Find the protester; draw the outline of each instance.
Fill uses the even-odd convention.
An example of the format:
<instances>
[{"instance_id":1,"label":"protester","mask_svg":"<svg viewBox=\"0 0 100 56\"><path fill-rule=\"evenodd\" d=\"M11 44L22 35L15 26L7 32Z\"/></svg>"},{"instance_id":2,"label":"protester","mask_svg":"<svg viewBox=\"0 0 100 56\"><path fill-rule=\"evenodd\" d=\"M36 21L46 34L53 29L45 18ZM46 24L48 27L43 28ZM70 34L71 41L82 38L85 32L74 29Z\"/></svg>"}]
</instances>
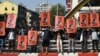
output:
<instances>
[{"instance_id":1,"label":"protester","mask_svg":"<svg viewBox=\"0 0 100 56\"><path fill-rule=\"evenodd\" d=\"M81 33L80 39L82 46L82 50L83 52L87 52L87 44L88 34L88 30L87 29L83 29Z\"/></svg>"},{"instance_id":2,"label":"protester","mask_svg":"<svg viewBox=\"0 0 100 56\"><path fill-rule=\"evenodd\" d=\"M80 40L81 31L82 29L78 27L77 30L76 34L75 35L75 40Z\"/></svg>"},{"instance_id":3,"label":"protester","mask_svg":"<svg viewBox=\"0 0 100 56\"><path fill-rule=\"evenodd\" d=\"M62 54L63 50L62 45L62 41L60 32L57 32L57 50L59 54L61 52Z\"/></svg>"},{"instance_id":4,"label":"protester","mask_svg":"<svg viewBox=\"0 0 100 56\"><path fill-rule=\"evenodd\" d=\"M23 28L22 28L19 30L19 34L22 35L26 35L26 30Z\"/></svg>"},{"instance_id":5,"label":"protester","mask_svg":"<svg viewBox=\"0 0 100 56\"><path fill-rule=\"evenodd\" d=\"M50 42L50 31L48 29L44 29L43 31L42 29L42 40L43 38L42 47L42 51L43 53L45 48L46 49L46 53L48 53L48 49Z\"/></svg>"},{"instance_id":6,"label":"protester","mask_svg":"<svg viewBox=\"0 0 100 56\"><path fill-rule=\"evenodd\" d=\"M36 53L37 51L37 45L32 45L31 47L31 51ZM35 34L32 34L30 41L31 41L33 42L32 37L34 39L36 37L32 36ZM34 28L31 28L31 31L34 31ZM38 37L38 36L37 35L37 37Z\"/></svg>"},{"instance_id":7,"label":"protester","mask_svg":"<svg viewBox=\"0 0 100 56\"><path fill-rule=\"evenodd\" d=\"M92 29L92 44L94 45L92 45L94 52L97 50L98 52L98 48L99 40L98 35L96 29ZM96 49L95 48L96 46Z\"/></svg>"},{"instance_id":8,"label":"protester","mask_svg":"<svg viewBox=\"0 0 100 56\"><path fill-rule=\"evenodd\" d=\"M9 46L9 51L12 47L14 51L14 48L15 50L14 45L15 41L14 43L15 35L15 34L13 29L10 29L8 34Z\"/></svg>"},{"instance_id":9,"label":"protester","mask_svg":"<svg viewBox=\"0 0 100 56\"><path fill-rule=\"evenodd\" d=\"M74 40L75 34L74 33L70 33L68 34L69 40L69 50L67 51L72 52L70 51L74 52L74 48L75 49L74 47L75 43L74 44L75 41Z\"/></svg>"}]
</instances>

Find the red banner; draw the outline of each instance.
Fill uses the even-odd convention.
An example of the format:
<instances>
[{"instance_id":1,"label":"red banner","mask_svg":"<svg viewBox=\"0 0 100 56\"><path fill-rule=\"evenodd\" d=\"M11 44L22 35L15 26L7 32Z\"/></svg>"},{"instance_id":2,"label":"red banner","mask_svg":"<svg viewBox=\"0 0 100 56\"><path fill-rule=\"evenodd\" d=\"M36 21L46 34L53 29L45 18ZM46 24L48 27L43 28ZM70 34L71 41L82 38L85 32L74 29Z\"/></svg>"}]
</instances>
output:
<instances>
[{"instance_id":1,"label":"red banner","mask_svg":"<svg viewBox=\"0 0 100 56\"><path fill-rule=\"evenodd\" d=\"M58 53L47 53L49 54L43 53L42 54L40 53L39 52L38 56L58 56Z\"/></svg>"},{"instance_id":2,"label":"red banner","mask_svg":"<svg viewBox=\"0 0 100 56\"><path fill-rule=\"evenodd\" d=\"M1 21L0 24L0 36L5 36L5 22Z\"/></svg>"},{"instance_id":3,"label":"red banner","mask_svg":"<svg viewBox=\"0 0 100 56\"><path fill-rule=\"evenodd\" d=\"M64 16L56 16L55 21L55 29L59 30L63 30L64 28Z\"/></svg>"},{"instance_id":4,"label":"red banner","mask_svg":"<svg viewBox=\"0 0 100 56\"><path fill-rule=\"evenodd\" d=\"M67 19L67 23L66 21L67 25L67 33L76 33L76 23L75 19Z\"/></svg>"},{"instance_id":5,"label":"red banner","mask_svg":"<svg viewBox=\"0 0 100 56\"><path fill-rule=\"evenodd\" d=\"M18 37L17 50L26 50L27 48L27 36L25 35L19 35Z\"/></svg>"},{"instance_id":6,"label":"red banner","mask_svg":"<svg viewBox=\"0 0 100 56\"><path fill-rule=\"evenodd\" d=\"M79 21L80 20L79 22L80 28L88 28L89 24L89 19L87 18L89 18L88 14L83 13L81 14L80 15Z\"/></svg>"},{"instance_id":7,"label":"red banner","mask_svg":"<svg viewBox=\"0 0 100 56\"><path fill-rule=\"evenodd\" d=\"M41 27L50 27L50 12L41 12L40 15L41 19L40 24Z\"/></svg>"},{"instance_id":8,"label":"red banner","mask_svg":"<svg viewBox=\"0 0 100 56\"><path fill-rule=\"evenodd\" d=\"M93 52L83 53L79 52L81 53L78 53L78 56L98 56L98 53L97 52Z\"/></svg>"},{"instance_id":9,"label":"red banner","mask_svg":"<svg viewBox=\"0 0 100 56\"><path fill-rule=\"evenodd\" d=\"M0 54L0 56L18 56L18 54L16 53L4 53Z\"/></svg>"},{"instance_id":10,"label":"red banner","mask_svg":"<svg viewBox=\"0 0 100 56\"><path fill-rule=\"evenodd\" d=\"M99 27L99 14L97 13L91 13L90 16L90 27Z\"/></svg>"},{"instance_id":11,"label":"red banner","mask_svg":"<svg viewBox=\"0 0 100 56\"><path fill-rule=\"evenodd\" d=\"M17 15L13 14L8 14L7 19L6 28L15 28L16 26Z\"/></svg>"},{"instance_id":12,"label":"red banner","mask_svg":"<svg viewBox=\"0 0 100 56\"><path fill-rule=\"evenodd\" d=\"M32 30L29 30L28 33L28 45L37 45L38 38L37 35L38 34L37 31L33 30L35 31Z\"/></svg>"}]
</instances>

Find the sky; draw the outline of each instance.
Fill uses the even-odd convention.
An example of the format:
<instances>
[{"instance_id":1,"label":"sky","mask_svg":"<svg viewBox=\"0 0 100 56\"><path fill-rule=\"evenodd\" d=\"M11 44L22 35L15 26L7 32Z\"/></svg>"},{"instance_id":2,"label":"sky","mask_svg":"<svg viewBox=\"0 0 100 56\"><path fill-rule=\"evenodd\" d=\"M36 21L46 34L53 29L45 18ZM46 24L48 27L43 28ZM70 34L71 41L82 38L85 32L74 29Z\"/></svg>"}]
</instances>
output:
<instances>
[{"instance_id":1,"label":"sky","mask_svg":"<svg viewBox=\"0 0 100 56\"><path fill-rule=\"evenodd\" d=\"M21 3L25 4L23 5L32 10L34 10L35 7L39 4L43 3L47 3L47 2L48 1L49 4L55 5L55 4L59 3L65 6L66 6L66 0L15 0L13 0L11 1L17 4Z\"/></svg>"}]
</instances>

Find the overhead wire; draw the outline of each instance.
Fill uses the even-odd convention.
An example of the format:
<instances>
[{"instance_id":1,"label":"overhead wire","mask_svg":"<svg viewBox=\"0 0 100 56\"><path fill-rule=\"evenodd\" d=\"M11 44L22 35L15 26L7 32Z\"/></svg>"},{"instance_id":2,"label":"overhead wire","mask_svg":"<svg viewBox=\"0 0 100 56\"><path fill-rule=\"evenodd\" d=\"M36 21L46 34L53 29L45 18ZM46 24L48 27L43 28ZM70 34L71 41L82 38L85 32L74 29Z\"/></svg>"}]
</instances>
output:
<instances>
[{"instance_id":1,"label":"overhead wire","mask_svg":"<svg viewBox=\"0 0 100 56\"><path fill-rule=\"evenodd\" d=\"M93 13L95 13L95 11L94 8L93 10L91 5L90 2L88 2L88 6L89 10Z\"/></svg>"}]
</instances>

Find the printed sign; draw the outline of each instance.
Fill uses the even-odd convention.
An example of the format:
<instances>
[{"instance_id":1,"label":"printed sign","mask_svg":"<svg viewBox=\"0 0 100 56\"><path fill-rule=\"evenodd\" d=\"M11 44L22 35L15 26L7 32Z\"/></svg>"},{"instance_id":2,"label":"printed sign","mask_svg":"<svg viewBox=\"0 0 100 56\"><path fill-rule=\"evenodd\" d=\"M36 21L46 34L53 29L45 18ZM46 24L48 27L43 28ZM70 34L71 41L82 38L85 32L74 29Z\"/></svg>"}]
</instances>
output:
<instances>
[{"instance_id":1,"label":"printed sign","mask_svg":"<svg viewBox=\"0 0 100 56\"><path fill-rule=\"evenodd\" d=\"M17 15L13 14L8 14L6 26L6 28L15 28L16 26Z\"/></svg>"},{"instance_id":2,"label":"printed sign","mask_svg":"<svg viewBox=\"0 0 100 56\"><path fill-rule=\"evenodd\" d=\"M29 30L28 33L28 45L37 45L38 38L37 35L38 34L37 31L33 30Z\"/></svg>"},{"instance_id":3,"label":"printed sign","mask_svg":"<svg viewBox=\"0 0 100 56\"><path fill-rule=\"evenodd\" d=\"M99 14L97 13L91 13L90 16L90 27L99 27Z\"/></svg>"},{"instance_id":4,"label":"printed sign","mask_svg":"<svg viewBox=\"0 0 100 56\"><path fill-rule=\"evenodd\" d=\"M18 37L17 50L26 50L27 48L27 36L25 35L19 35Z\"/></svg>"},{"instance_id":5,"label":"printed sign","mask_svg":"<svg viewBox=\"0 0 100 56\"><path fill-rule=\"evenodd\" d=\"M50 12L41 12L40 15L41 19L40 24L41 27L50 27Z\"/></svg>"},{"instance_id":6,"label":"printed sign","mask_svg":"<svg viewBox=\"0 0 100 56\"><path fill-rule=\"evenodd\" d=\"M84 13L82 14L80 14L80 18L79 19L80 21L79 22L80 28L88 28L89 24L89 16L88 18L89 15Z\"/></svg>"},{"instance_id":7,"label":"printed sign","mask_svg":"<svg viewBox=\"0 0 100 56\"><path fill-rule=\"evenodd\" d=\"M67 19L67 23L66 21L67 25L67 33L76 33L76 23L75 19Z\"/></svg>"},{"instance_id":8,"label":"printed sign","mask_svg":"<svg viewBox=\"0 0 100 56\"><path fill-rule=\"evenodd\" d=\"M59 30L63 30L64 28L64 16L56 16L55 21L55 29Z\"/></svg>"},{"instance_id":9,"label":"printed sign","mask_svg":"<svg viewBox=\"0 0 100 56\"><path fill-rule=\"evenodd\" d=\"M5 36L5 22L1 21L0 22L0 36Z\"/></svg>"}]
</instances>

